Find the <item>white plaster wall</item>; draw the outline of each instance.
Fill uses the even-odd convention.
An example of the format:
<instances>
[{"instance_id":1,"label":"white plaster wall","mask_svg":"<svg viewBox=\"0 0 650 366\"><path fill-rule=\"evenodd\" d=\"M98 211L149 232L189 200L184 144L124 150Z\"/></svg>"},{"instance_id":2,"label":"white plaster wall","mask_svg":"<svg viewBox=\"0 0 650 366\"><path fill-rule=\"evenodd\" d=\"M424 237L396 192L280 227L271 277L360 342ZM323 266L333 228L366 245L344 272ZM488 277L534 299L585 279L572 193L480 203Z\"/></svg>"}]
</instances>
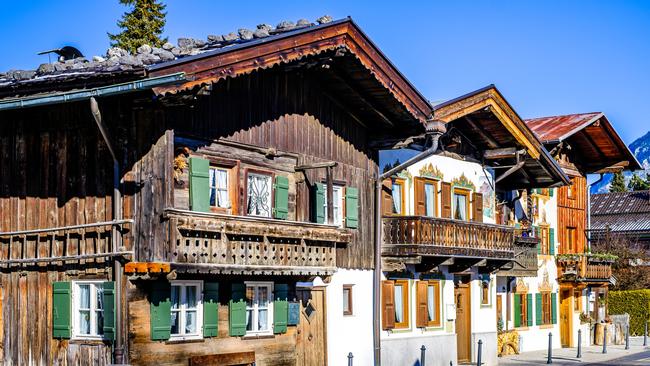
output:
<instances>
[{"instance_id":1,"label":"white plaster wall","mask_svg":"<svg viewBox=\"0 0 650 366\"><path fill-rule=\"evenodd\" d=\"M347 357L349 352L353 352L355 365L372 365L374 356L373 347L373 270L356 270L338 269L326 286L327 306L327 353L328 364L334 366L347 365ZM343 285L353 285L353 315L343 315Z\"/></svg>"}]
</instances>

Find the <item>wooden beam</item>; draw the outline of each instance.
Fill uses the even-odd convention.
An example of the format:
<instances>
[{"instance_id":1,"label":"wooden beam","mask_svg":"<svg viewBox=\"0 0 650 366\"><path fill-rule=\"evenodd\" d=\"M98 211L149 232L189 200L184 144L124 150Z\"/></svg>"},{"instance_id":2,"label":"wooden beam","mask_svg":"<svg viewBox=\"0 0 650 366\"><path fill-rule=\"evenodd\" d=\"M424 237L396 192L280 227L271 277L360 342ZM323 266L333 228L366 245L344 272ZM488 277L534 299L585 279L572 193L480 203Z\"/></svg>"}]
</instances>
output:
<instances>
[{"instance_id":1,"label":"wooden beam","mask_svg":"<svg viewBox=\"0 0 650 366\"><path fill-rule=\"evenodd\" d=\"M516 171L521 169L525 164L525 161L521 161L506 171L496 179L495 183L498 183L512 174Z\"/></svg>"},{"instance_id":2,"label":"wooden beam","mask_svg":"<svg viewBox=\"0 0 650 366\"><path fill-rule=\"evenodd\" d=\"M492 137L486 132L484 128L476 123L467 115L465 116L464 117L465 121L473 128L487 141L488 145L492 148L496 148L501 145Z\"/></svg>"},{"instance_id":3,"label":"wooden beam","mask_svg":"<svg viewBox=\"0 0 650 366\"><path fill-rule=\"evenodd\" d=\"M522 156L526 153L524 149L519 150L515 147L509 147L507 148L501 148L486 150L484 152L483 157L487 160L503 159L510 158L516 158L517 155Z\"/></svg>"},{"instance_id":4,"label":"wooden beam","mask_svg":"<svg viewBox=\"0 0 650 366\"><path fill-rule=\"evenodd\" d=\"M335 161L329 161L327 162L322 162L309 164L297 165L295 168L296 171L300 171L304 170L313 169L328 168L335 167L339 164Z\"/></svg>"}]
</instances>

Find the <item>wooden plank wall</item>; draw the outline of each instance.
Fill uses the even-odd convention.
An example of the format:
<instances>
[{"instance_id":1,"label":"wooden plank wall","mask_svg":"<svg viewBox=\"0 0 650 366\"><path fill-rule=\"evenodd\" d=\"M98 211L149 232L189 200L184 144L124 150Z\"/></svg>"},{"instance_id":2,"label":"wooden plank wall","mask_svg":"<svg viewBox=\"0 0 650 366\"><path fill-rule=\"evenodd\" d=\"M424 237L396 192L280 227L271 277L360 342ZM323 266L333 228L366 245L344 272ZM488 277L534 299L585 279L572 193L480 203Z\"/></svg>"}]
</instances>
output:
<instances>
[{"instance_id":1,"label":"wooden plank wall","mask_svg":"<svg viewBox=\"0 0 650 366\"><path fill-rule=\"evenodd\" d=\"M572 227L576 227L576 246L578 253L582 253L586 245L585 231L587 222L586 210L587 200L587 182L585 177L575 177L571 179L574 199L568 197L569 186L563 186L558 189L558 218L559 238L560 248L559 253L564 254L563 248L562 244L567 242L567 232L565 228Z\"/></svg>"},{"instance_id":2,"label":"wooden plank wall","mask_svg":"<svg viewBox=\"0 0 650 366\"><path fill-rule=\"evenodd\" d=\"M299 164L327 161L336 161L340 164L334 168L334 179L359 189L360 218L359 229L354 231L352 242L346 247L340 248L337 253L337 263L340 267L369 269L373 267L373 228L374 192L372 179L377 169L377 157L367 148L369 131L352 118L348 113L330 101L309 74L291 73L268 70L247 77L226 80L213 86L210 96L201 97L192 109L182 108L170 110L167 117L168 127L175 131L176 136L187 135L212 140L224 138L243 143L263 147L273 147L280 151L299 154ZM296 215L297 220L309 221L309 184L325 179L325 170L309 170L306 175L308 184L298 185L296 201L299 205ZM231 156L237 159L237 153Z\"/></svg>"}]
</instances>

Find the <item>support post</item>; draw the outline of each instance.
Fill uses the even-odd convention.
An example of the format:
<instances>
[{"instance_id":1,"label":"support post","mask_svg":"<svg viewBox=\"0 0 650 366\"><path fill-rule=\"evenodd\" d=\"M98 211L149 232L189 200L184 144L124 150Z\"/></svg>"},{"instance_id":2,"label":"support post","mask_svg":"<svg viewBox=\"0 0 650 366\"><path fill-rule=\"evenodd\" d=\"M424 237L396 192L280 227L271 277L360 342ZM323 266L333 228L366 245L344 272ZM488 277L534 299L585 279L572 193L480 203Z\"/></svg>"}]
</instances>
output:
<instances>
[{"instance_id":1,"label":"support post","mask_svg":"<svg viewBox=\"0 0 650 366\"><path fill-rule=\"evenodd\" d=\"M420 362L420 366L425 366L426 346L422 345L420 351L421 351Z\"/></svg>"},{"instance_id":2,"label":"support post","mask_svg":"<svg viewBox=\"0 0 650 366\"><path fill-rule=\"evenodd\" d=\"M578 337L577 354L576 358L581 358L581 353L582 333L580 328L578 331Z\"/></svg>"},{"instance_id":3,"label":"support post","mask_svg":"<svg viewBox=\"0 0 650 366\"><path fill-rule=\"evenodd\" d=\"M482 340L479 339L478 343L477 358L477 366L481 366L482 364L482 344L483 344Z\"/></svg>"},{"instance_id":4,"label":"support post","mask_svg":"<svg viewBox=\"0 0 650 366\"><path fill-rule=\"evenodd\" d=\"M347 355L348 361L348 366L353 366L353 356L352 352L349 352L348 357Z\"/></svg>"},{"instance_id":5,"label":"support post","mask_svg":"<svg viewBox=\"0 0 650 366\"><path fill-rule=\"evenodd\" d=\"M606 324L604 324L603 329L604 327L603 334L603 346L602 353L605 354L607 353L607 328L608 328Z\"/></svg>"},{"instance_id":6,"label":"support post","mask_svg":"<svg viewBox=\"0 0 650 366\"><path fill-rule=\"evenodd\" d=\"M625 341L625 350L629 350L629 323L626 328Z\"/></svg>"},{"instance_id":7,"label":"support post","mask_svg":"<svg viewBox=\"0 0 650 366\"><path fill-rule=\"evenodd\" d=\"M549 332L548 337L548 345L547 360L546 364L552 364L552 332Z\"/></svg>"}]
</instances>

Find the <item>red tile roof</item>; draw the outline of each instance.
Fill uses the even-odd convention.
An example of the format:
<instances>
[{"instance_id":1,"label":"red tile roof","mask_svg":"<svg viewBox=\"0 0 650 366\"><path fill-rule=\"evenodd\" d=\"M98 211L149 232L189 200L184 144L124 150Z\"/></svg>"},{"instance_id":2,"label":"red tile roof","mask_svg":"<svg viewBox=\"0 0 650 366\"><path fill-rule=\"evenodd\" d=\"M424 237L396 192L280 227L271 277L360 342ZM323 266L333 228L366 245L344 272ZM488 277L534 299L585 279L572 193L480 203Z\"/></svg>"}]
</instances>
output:
<instances>
[{"instance_id":1,"label":"red tile roof","mask_svg":"<svg viewBox=\"0 0 650 366\"><path fill-rule=\"evenodd\" d=\"M526 123L543 142L549 142L555 140L564 140L578 131L602 117L604 113L598 112L594 112L588 113L566 115L545 117L524 120Z\"/></svg>"}]
</instances>

